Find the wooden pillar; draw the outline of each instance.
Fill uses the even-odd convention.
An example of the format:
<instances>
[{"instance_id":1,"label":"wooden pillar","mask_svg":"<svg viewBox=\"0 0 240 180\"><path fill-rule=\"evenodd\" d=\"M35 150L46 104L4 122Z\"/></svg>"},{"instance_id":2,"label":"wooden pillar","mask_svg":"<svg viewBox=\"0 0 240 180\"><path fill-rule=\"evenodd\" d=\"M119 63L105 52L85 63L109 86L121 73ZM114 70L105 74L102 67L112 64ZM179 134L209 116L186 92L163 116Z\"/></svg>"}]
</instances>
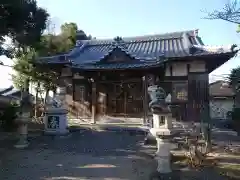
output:
<instances>
[{"instance_id":1,"label":"wooden pillar","mask_svg":"<svg viewBox=\"0 0 240 180\"><path fill-rule=\"evenodd\" d=\"M96 89L96 81L93 79L91 79L92 85L92 123L95 124L96 122L96 103L97 101L96 100L97 96L96 92L97 94Z\"/></svg>"},{"instance_id":2,"label":"wooden pillar","mask_svg":"<svg viewBox=\"0 0 240 180\"><path fill-rule=\"evenodd\" d=\"M143 121L143 125L146 125L148 120L148 98L147 85L147 81L146 76L143 76L142 80L143 84L143 110L144 114Z\"/></svg>"},{"instance_id":3,"label":"wooden pillar","mask_svg":"<svg viewBox=\"0 0 240 180\"><path fill-rule=\"evenodd\" d=\"M188 94L188 99L190 107L190 120L199 122L200 120L200 115L201 107L206 105L208 109L209 98L208 95L209 92L208 87L208 73L201 72L199 73L193 73L189 74L188 79L188 87L189 85Z\"/></svg>"}]
</instances>

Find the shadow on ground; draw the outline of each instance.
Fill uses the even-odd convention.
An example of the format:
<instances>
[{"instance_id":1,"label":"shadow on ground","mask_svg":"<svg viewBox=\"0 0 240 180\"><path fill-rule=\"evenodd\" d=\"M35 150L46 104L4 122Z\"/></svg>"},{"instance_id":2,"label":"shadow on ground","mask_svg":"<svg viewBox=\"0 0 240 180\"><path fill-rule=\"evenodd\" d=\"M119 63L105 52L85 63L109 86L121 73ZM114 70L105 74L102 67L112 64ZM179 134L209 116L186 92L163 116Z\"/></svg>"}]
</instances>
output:
<instances>
[{"instance_id":1,"label":"shadow on ground","mask_svg":"<svg viewBox=\"0 0 240 180\"><path fill-rule=\"evenodd\" d=\"M76 129L72 131L71 136L66 137L44 136L38 134L29 136L30 146L24 150L17 150L13 148L14 140L5 143L1 142L1 149L4 145L4 154L2 154L1 163L0 179L13 180L19 179L34 180L63 180L92 179L105 180L109 179L116 180L124 179L128 180L141 179L145 180L149 179L150 175L156 168L156 164L152 159L141 156L137 152L145 136L137 135L127 131L115 132L111 131L84 129Z\"/></svg>"},{"instance_id":2,"label":"shadow on ground","mask_svg":"<svg viewBox=\"0 0 240 180\"><path fill-rule=\"evenodd\" d=\"M38 133L31 133L29 137L30 145L28 149L24 150L17 150L13 148L14 139L0 142L0 152L1 162L0 179L13 180L19 179L30 180L86 180L84 179L111 180L145 180L149 179L156 168L156 162L151 158L140 153L141 151L145 133L136 128L108 127L97 128L87 128L71 127L71 136L64 137L50 136L43 136ZM209 179L226 180L231 179L235 180L232 175L236 175L236 171L229 167L224 167L204 168L200 170L196 170L185 167L181 167L181 171L174 171L174 179L179 180L198 180ZM152 148L147 147L145 153L154 153L157 147L153 146ZM226 157L226 161L233 161Z\"/></svg>"},{"instance_id":3,"label":"shadow on ground","mask_svg":"<svg viewBox=\"0 0 240 180\"><path fill-rule=\"evenodd\" d=\"M11 168L11 170L5 168L1 177L1 179L8 179L12 180L17 179L30 179L34 180L43 179L54 179L71 180L82 179L80 180L89 179L130 179L148 179L150 172L145 171L149 168L145 165L151 165L144 159L129 156L127 157L114 157L109 156L105 157L94 157L86 155L70 154L56 154L56 152L45 151L40 153L32 151L25 155L25 153L21 153L22 157L18 157L14 156L11 158L15 158L15 161L22 162L22 164L14 164L11 162L7 162L7 166Z\"/></svg>"},{"instance_id":4,"label":"shadow on ground","mask_svg":"<svg viewBox=\"0 0 240 180\"><path fill-rule=\"evenodd\" d=\"M31 143L29 149L48 149L54 150L57 152L69 152L81 154L88 154L92 156L123 156L135 153L140 147L141 141L142 143L145 137L141 134L137 134L130 130L129 131L125 130L118 131L100 130L88 129L90 128L84 129L85 128L79 129L73 129L72 127L70 136L63 137L53 136L42 136L30 137L29 139Z\"/></svg>"},{"instance_id":5,"label":"shadow on ground","mask_svg":"<svg viewBox=\"0 0 240 180\"><path fill-rule=\"evenodd\" d=\"M239 177L240 169L240 165L234 164L231 163L223 165L223 161L219 164L218 162L217 165L210 165L212 164L201 166L202 167L192 168L190 167L185 156L180 155L178 156L174 156L174 162L173 169L177 169L177 170L181 169L181 171L175 171L174 175L178 174L176 180L180 177L182 177L179 179L189 180L193 180L191 179L198 180L202 180L206 179L206 180L210 179L225 180L237 180L240 176ZM228 163L232 161L232 159L228 159ZM223 159L217 158L214 160L221 160Z\"/></svg>"}]
</instances>

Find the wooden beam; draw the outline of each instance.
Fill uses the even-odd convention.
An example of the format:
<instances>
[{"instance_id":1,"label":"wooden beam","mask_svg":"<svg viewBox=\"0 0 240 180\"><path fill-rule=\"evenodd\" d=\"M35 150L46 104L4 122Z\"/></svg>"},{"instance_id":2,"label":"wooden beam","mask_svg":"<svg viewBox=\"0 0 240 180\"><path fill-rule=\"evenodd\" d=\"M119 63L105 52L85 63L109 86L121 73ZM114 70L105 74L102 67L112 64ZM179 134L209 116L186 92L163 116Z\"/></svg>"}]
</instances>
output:
<instances>
[{"instance_id":1,"label":"wooden beam","mask_svg":"<svg viewBox=\"0 0 240 180\"><path fill-rule=\"evenodd\" d=\"M144 76L143 77L142 81L143 79L143 108L144 114L143 121L143 125L146 125L148 118L148 99L147 84L147 80L146 78L148 77Z\"/></svg>"},{"instance_id":2,"label":"wooden beam","mask_svg":"<svg viewBox=\"0 0 240 180\"><path fill-rule=\"evenodd\" d=\"M122 79L116 80L111 80L97 81L100 83L118 83L122 82L127 83L137 82L141 82L141 79L140 78L136 78L132 79L134 78L130 78L128 79L124 79L120 80Z\"/></svg>"},{"instance_id":3,"label":"wooden beam","mask_svg":"<svg viewBox=\"0 0 240 180\"><path fill-rule=\"evenodd\" d=\"M165 76L164 79L164 81L175 81L188 80L188 76Z\"/></svg>"}]
</instances>

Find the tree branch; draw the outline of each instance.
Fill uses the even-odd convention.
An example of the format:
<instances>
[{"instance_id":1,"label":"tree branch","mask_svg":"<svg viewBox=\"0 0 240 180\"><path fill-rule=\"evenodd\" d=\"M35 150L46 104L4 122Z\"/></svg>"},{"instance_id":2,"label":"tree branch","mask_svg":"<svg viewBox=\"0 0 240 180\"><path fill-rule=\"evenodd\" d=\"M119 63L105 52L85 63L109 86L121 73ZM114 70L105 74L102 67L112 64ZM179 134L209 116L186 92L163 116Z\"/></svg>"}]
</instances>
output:
<instances>
[{"instance_id":1,"label":"tree branch","mask_svg":"<svg viewBox=\"0 0 240 180\"><path fill-rule=\"evenodd\" d=\"M211 19L209 20L218 19L222 20L236 24L240 24L240 4L238 0L234 0L233 2L229 2L227 5L226 3L222 9L223 10L215 10L211 13L207 13L208 15L209 16L204 18L206 19Z\"/></svg>"}]
</instances>

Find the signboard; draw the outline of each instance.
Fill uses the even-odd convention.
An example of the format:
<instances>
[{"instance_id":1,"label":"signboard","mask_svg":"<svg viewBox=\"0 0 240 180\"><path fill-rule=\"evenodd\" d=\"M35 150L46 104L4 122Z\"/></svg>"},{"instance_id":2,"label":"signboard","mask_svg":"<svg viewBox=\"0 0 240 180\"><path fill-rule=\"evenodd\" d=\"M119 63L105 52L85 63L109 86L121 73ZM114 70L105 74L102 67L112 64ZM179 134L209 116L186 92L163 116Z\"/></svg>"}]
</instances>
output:
<instances>
[{"instance_id":1,"label":"signboard","mask_svg":"<svg viewBox=\"0 0 240 180\"><path fill-rule=\"evenodd\" d=\"M48 116L47 123L47 128L52 129L59 129L60 124L58 123L60 123L59 116Z\"/></svg>"}]
</instances>

